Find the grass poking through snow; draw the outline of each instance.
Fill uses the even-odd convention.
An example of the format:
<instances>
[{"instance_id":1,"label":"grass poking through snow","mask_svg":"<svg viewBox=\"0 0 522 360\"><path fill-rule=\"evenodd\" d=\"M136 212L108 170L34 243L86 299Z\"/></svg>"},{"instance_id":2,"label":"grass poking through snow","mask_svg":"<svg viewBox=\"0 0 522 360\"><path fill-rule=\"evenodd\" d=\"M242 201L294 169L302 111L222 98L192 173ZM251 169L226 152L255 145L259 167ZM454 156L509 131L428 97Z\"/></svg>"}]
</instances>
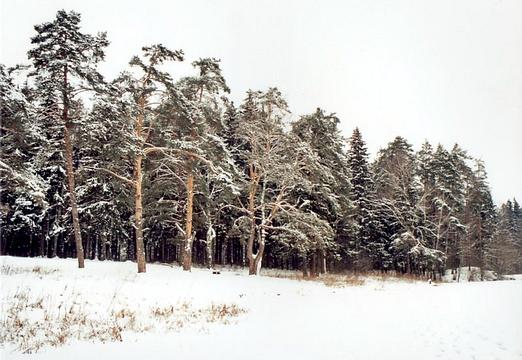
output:
<instances>
[{"instance_id":1,"label":"grass poking through snow","mask_svg":"<svg viewBox=\"0 0 522 360\"><path fill-rule=\"evenodd\" d=\"M59 301L50 296L31 296L30 288L18 288L16 292L3 297L0 321L0 344L14 343L18 350L24 353L31 353L36 352L45 346L61 346L72 340L97 341L103 342L114 341L122 341L125 332L174 331L192 324L219 323L228 324L231 320L246 311L234 304L215 304L202 308L195 308L189 302L163 307L155 307L140 311L134 310L128 305L124 306L120 301L118 307L103 313L92 313L87 309L86 300L81 298L78 293L70 293ZM3 274L13 274L17 272L10 269Z\"/></svg>"}]
</instances>

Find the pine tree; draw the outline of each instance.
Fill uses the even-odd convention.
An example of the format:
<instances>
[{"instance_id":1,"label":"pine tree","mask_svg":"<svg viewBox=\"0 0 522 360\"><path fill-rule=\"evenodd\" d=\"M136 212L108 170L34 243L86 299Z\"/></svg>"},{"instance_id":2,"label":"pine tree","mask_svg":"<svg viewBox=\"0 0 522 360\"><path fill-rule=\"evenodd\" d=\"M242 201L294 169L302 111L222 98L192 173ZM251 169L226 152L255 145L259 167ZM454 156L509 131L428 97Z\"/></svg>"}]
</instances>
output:
<instances>
[{"instance_id":1,"label":"pine tree","mask_svg":"<svg viewBox=\"0 0 522 360\"><path fill-rule=\"evenodd\" d=\"M216 149L222 149L221 153L228 157L224 141L217 136L216 130L222 127L220 110L217 97L221 91L229 92L219 66L219 60L208 58L196 60L192 65L199 70L198 76L185 78L180 81L181 91L185 94L186 98L194 104L195 113L188 117L181 115L177 130L178 140L172 147L182 155L185 164L186 178L186 206L185 227L184 231L185 239L183 250L183 267L185 271L191 270L192 262L192 245L194 240L193 219L193 203L195 183L200 177L197 173L197 166L207 166L206 172L220 173L221 171L214 168L215 160L220 158ZM208 222L207 253L212 248L212 244L215 237L215 231L212 224L212 216L207 208L206 216ZM212 184L206 184L209 191L209 196L213 195L211 190ZM221 176L226 176L224 170ZM223 161L226 166L229 162Z\"/></svg>"},{"instance_id":2,"label":"pine tree","mask_svg":"<svg viewBox=\"0 0 522 360\"><path fill-rule=\"evenodd\" d=\"M54 120L63 122L64 136L65 165L67 177L67 181L78 263L80 268L84 268L84 254L81 236L75 188L75 177L73 161L73 146L74 119L71 115L71 111L78 94L85 89L98 90L103 83L102 77L96 70L96 64L104 58L103 48L107 46L108 42L104 33L93 36L80 32L80 14L62 10L57 13L55 20L35 26L37 35L33 37L31 42L36 46L28 52L28 56L33 61L38 87L43 96L53 96L61 104L60 113L53 113Z\"/></svg>"},{"instance_id":3,"label":"pine tree","mask_svg":"<svg viewBox=\"0 0 522 360\"><path fill-rule=\"evenodd\" d=\"M318 108L314 113L303 116L292 124L291 134L304 143L302 149L303 154L309 153L304 158L308 159L308 169L307 178L312 185L308 187L302 186L295 188L293 197L307 201L306 208L315 214L318 218L327 221L332 230L336 246L324 246L325 249L331 250L335 248L347 251L346 241L348 230L348 212L350 208L349 191L350 187L346 155L344 151L344 138L340 135L339 125L340 121L335 114L329 114ZM323 261L325 254L319 252L315 254L311 254L310 259L305 259L311 267L319 268L321 271L325 271L325 261ZM330 260L338 259L337 252L330 254ZM315 266L314 257L319 262L321 266ZM320 227L325 228L320 223ZM315 275L312 270L311 275Z\"/></svg>"},{"instance_id":4,"label":"pine tree","mask_svg":"<svg viewBox=\"0 0 522 360\"><path fill-rule=\"evenodd\" d=\"M154 106L155 98L158 93L164 96L176 96L183 100L183 95L178 93L170 75L159 68L166 61L183 61L183 54L181 50L172 51L160 44L142 48L144 59L134 55L129 64L137 70L138 74L123 73L117 81L117 85L123 97L127 99L127 106L129 114L134 120L131 126L133 134L128 134L130 149L133 155L133 165L132 178L105 168L101 169L122 181L133 189L134 195L134 218L136 254L138 273L146 272L146 264L143 225L143 163L147 155L158 153L163 154L164 149L150 143L150 138L153 133L154 126L159 115L158 106Z\"/></svg>"}]
</instances>

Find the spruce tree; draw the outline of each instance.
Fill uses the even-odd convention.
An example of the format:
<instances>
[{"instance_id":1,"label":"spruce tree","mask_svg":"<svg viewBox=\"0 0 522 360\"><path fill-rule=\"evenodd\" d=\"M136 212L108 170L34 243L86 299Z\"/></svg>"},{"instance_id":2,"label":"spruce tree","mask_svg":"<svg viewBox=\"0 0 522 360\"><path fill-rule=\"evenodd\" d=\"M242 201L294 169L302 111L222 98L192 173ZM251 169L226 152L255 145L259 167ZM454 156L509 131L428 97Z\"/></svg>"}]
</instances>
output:
<instances>
[{"instance_id":1,"label":"spruce tree","mask_svg":"<svg viewBox=\"0 0 522 360\"><path fill-rule=\"evenodd\" d=\"M354 238L354 248L356 263L356 269L364 267L364 257L377 259L381 256L377 252L382 251L373 238L373 228L374 216L373 212L374 202L374 185L372 176L369 169L367 149L359 129L355 128L352 135L349 140L348 159L348 163L350 174L350 197L353 207L351 213L351 219L354 225L353 240Z\"/></svg>"},{"instance_id":2,"label":"spruce tree","mask_svg":"<svg viewBox=\"0 0 522 360\"><path fill-rule=\"evenodd\" d=\"M483 271L485 264L485 256L488 250L488 245L493 233L493 227L495 219L495 206L493 202L487 179L487 175L483 161L476 160L471 186L469 187L466 198L466 203L465 216L467 228L467 234L463 254L465 263L468 267L473 266L479 266Z\"/></svg>"}]
</instances>

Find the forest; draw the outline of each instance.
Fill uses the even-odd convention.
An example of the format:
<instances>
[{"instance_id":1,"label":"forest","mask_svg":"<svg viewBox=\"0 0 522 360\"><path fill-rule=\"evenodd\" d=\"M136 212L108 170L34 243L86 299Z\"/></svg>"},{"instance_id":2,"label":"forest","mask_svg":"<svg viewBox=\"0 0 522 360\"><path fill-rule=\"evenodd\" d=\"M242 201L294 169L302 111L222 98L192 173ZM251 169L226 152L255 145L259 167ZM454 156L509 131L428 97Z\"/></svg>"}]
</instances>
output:
<instances>
[{"instance_id":1,"label":"forest","mask_svg":"<svg viewBox=\"0 0 522 360\"><path fill-rule=\"evenodd\" d=\"M145 272L147 262L178 263L188 272L194 266L247 266L251 275L259 274L261 267L302 270L306 277L328 272L391 271L432 278L441 276L447 270L473 266L503 274L522 272L522 209L515 198L496 206L492 198L485 165L457 144L450 148L427 142L415 150L408 140L398 135L371 158L357 125L348 139L339 130L341 120L333 113L323 109L290 120L290 108L278 87L247 91L239 105L231 101L219 58L187 59L183 51L156 44L142 47L116 79L105 79L98 70L109 42L106 33L88 34L81 31L81 14L62 10L49 22L34 26L34 36L28 42L28 63L14 67L0 66L1 115L0 204L0 254L33 257L77 257L79 268L85 267L85 259L136 261L138 272ZM193 66L193 74L177 78L165 69L190 60Z\"/></svg>"}]
</instances>

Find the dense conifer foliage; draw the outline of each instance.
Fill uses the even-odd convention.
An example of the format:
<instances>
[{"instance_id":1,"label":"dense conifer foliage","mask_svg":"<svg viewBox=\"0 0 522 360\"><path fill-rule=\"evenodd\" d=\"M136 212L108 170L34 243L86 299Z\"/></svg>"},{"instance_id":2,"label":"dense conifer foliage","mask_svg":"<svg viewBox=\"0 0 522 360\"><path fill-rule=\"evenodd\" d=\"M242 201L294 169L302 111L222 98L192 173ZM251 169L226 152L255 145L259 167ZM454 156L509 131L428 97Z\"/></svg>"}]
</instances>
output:
<instances>
[{"instance_id":1,"label":"dense conifer foliage","mask_svg":"<svg viewBox=\"0 0 522 360\"><path fill-rule=\"evenodd\" d=\"M78 257L79 267L84 267L83 258L121 261L136 260L139 272L146 272L146 262L178 262L187 271L195 264L210 267L217 265L248 266L250 275L258 274L262 266L301 269L310 277L328 271L396 271L432 277L463 266L474 266L502 273L522 272L522 209L514 198L496 208L491 197L485 166L457 145L450 149L425 142L417 152L406 138L398 136L372 157L357 125L349 139L341 135L338 116L321 109L290 122L290 109L280 89L249 90L237 107L228 97L229 89L217 58L195 59L193 75L177 78L165 70L165 63L185 61L185 53L158 44L144 47L116 79L105 80L96 69L109 42L103 32L95 36L81 33L79 13L59 11L53 21L36 26L28 58L30 65L10 69L0 64L1 124L0 131L1 253L21 256Z\"/></svg>"}]
</instances>

